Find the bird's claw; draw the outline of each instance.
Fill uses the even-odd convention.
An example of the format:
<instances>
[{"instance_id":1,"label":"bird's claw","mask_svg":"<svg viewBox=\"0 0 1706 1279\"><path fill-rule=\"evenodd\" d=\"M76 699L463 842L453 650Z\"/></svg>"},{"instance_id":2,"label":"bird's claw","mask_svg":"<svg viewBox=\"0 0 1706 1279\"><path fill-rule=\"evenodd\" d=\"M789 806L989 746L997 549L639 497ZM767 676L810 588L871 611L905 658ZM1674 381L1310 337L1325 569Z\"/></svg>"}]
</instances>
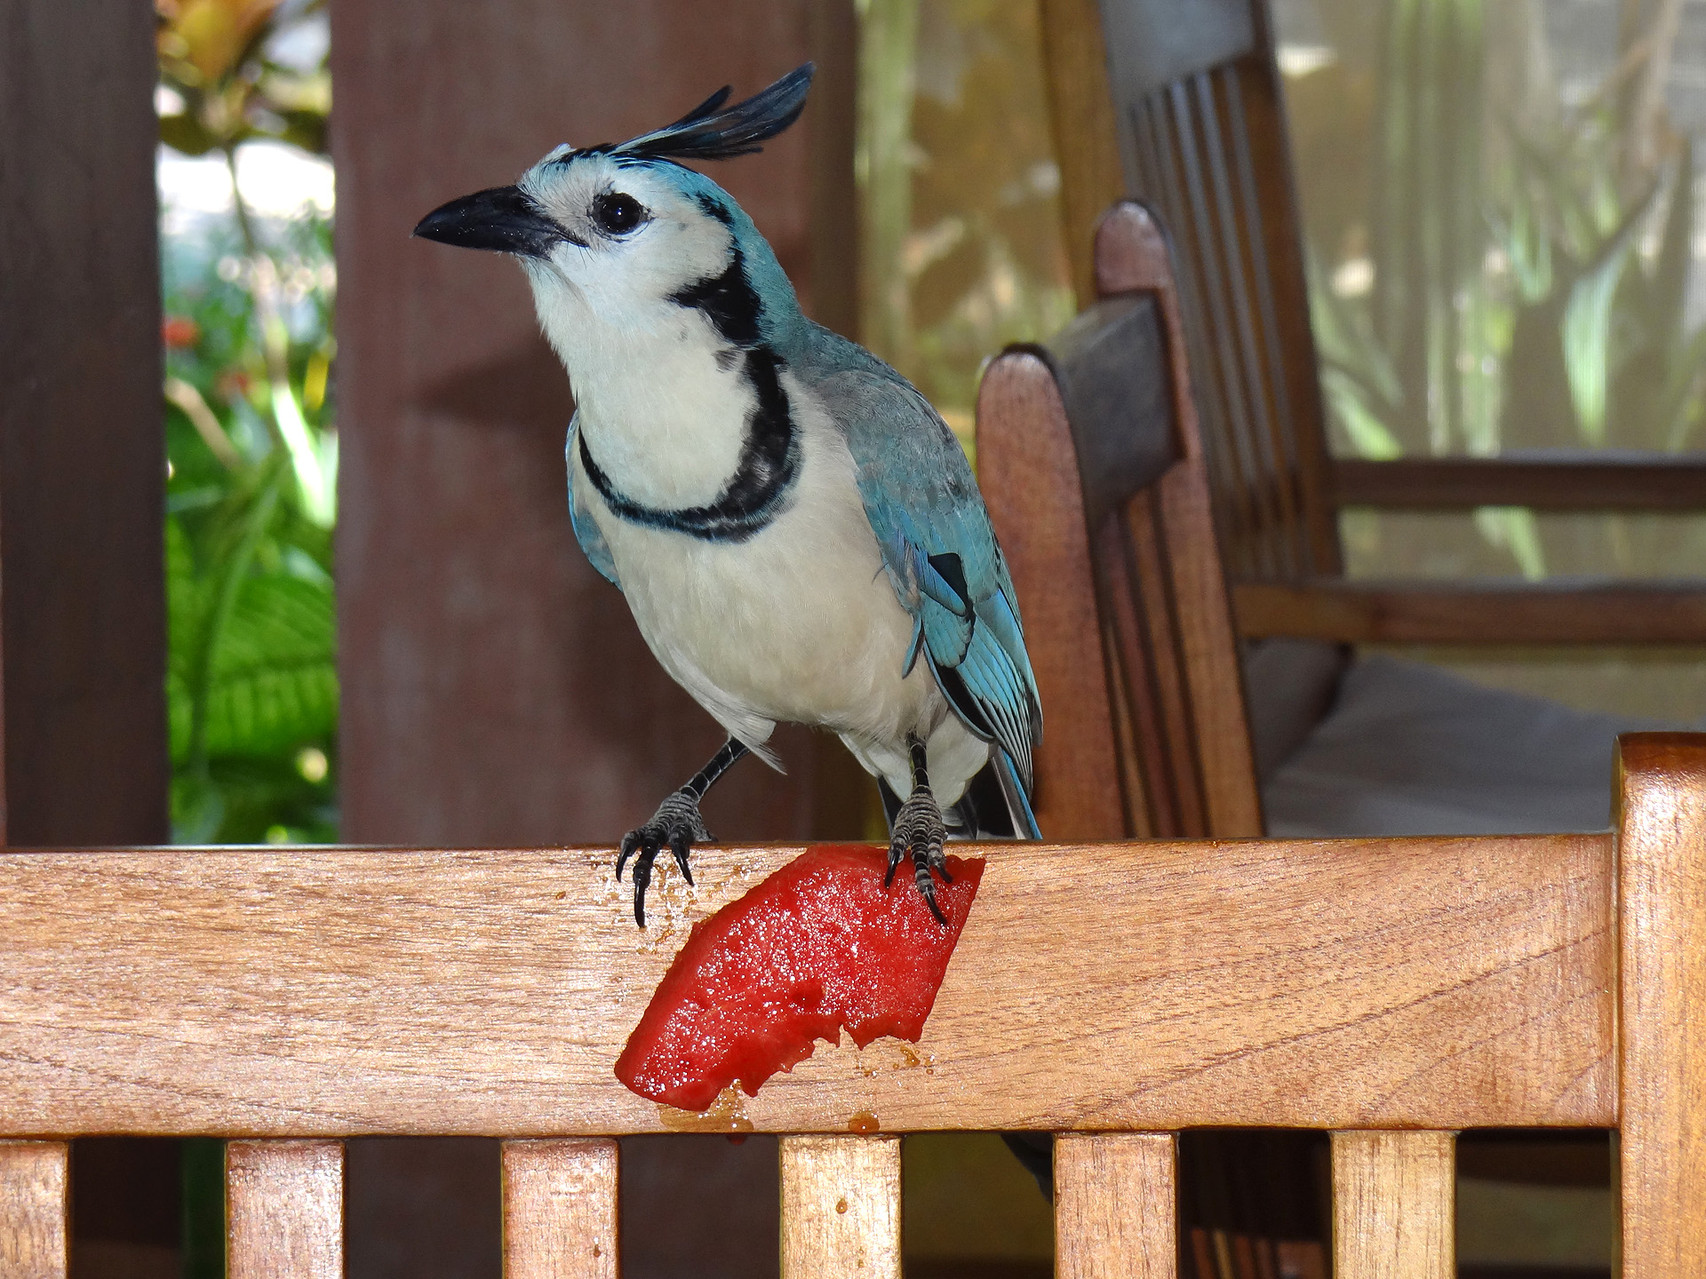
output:
<instances>
[{"instance_id":1,"label":"bird's claw","mask_svg":"<svg viewBox=\"0 0 1706 1279\"><path fill-rule=\"evenodd\" d=\"M946 828L940 809L928 788L918 787L899 809L892 827L888 864L884 882L885 889L891 885L900 861L910 853L913 863L915 884L935 918L946 927L948 921L936 900L932 872L945 883L952 883L952 878L947 869L944 848Z\"/></svg>"},{"instance_id":2,"label":"bird's claw","mask_svg":"<svg viewBox=\"0 0 1706 1279\"><path fill-rule=\"evenodd\" d=\"M654 862L665 848L669 850L685 881L691 886L694 882L689 863L689 854L694 842L710 842L712 838L700 815L697 798L684 789L669 794L648 823L627 833L622 840L616 868L616 877L619 883L630 856L635 858L632 879L634 890L634 911L636 922L642 929L645 925L645 897L651 881Z\"/></svg>"}]
</instances>

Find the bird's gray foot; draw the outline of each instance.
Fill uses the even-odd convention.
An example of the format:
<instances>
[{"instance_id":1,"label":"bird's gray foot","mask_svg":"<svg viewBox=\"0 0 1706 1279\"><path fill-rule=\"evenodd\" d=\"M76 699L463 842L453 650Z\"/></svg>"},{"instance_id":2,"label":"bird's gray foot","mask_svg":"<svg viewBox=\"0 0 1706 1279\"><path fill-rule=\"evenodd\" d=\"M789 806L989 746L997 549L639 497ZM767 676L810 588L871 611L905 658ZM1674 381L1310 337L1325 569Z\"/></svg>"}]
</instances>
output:
<instances>
[{"instance_id":1,"label":"bird's gray foot","mask_svg":"<svg viewBox=\"0 0 1706 1279\"><path fill-rule=\"evenodd\" d=\"M634 919L641 928L645 927L645 896L651 881L654 862L665 848L669 849L683 877L690 886L694 883L689 863L689 853L694 842L710 842L712 838L700 814L697 794L684 787L666 797L649 822L623 836L615 873L619 882L628 859L633 856Z\"/></svg>"},{"instance_id":2,"label":"bird's gray foot","mask_svg":"<svg viewBox=\"0 0 1706 1279\"><path fill-rule=\"evenodd\" d=\"M948 922L935 897L933 873L945 883L953 882L946 866L944 847L947 832L942 812L930 789L925 761L925 749L922 741L914 737L909 739L913 780L912 793L899 809L892 824L888 864L884 882L885 889L892 883L897 867L904 856L911 855L915 884L933 915L945 926Z\"/></svg>"},{"instance_id":3,"label":"bird's gray foot","mask_svg":"<svg viewBox=\"0 0 1706 1279\"><path fill-rule=\"evenodd\" d=\"M946 828L940 809L928 788L920 788L902 805L892 828L885 887L892 883L897 868L902 858L910 854L913 864L915 884L933 915L945 926L948 922L936 900L932 873L940 877L945 884L953 881L946 868L944 846Z\"/></svg>"}]
</instances>

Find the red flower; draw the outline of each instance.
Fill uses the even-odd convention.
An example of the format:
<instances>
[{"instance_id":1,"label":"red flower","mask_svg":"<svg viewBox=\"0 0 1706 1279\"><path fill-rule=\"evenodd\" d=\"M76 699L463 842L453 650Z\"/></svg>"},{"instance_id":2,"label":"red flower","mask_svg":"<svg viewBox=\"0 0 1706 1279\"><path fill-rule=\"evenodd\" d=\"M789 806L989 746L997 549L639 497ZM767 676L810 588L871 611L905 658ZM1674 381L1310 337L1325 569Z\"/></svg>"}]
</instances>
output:
<instances>
[{"instance_id":1,"label":"red flower","mask_svg":"<svg viewBox=\"0 0 1706 1279\"><path fill-rule=\"evenodd\" d=\"M200 328L196 321L186 316L167 315L163 318L162 329L162 340L168 349L187 349L196 345L200 337Z\"/></svg>"}]
</instances>

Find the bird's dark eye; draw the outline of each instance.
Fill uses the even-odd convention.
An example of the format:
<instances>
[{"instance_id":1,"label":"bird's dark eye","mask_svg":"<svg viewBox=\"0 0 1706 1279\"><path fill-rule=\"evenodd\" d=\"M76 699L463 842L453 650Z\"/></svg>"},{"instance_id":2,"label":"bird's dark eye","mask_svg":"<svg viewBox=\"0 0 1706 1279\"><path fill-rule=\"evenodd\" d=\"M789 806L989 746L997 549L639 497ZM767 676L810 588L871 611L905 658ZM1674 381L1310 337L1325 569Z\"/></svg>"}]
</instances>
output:
<instances>
[{"instance_id":1,"label":"bird's dark eye","mask_svg":"<svg viewBox=\"0 0 1706 1279\"><path fill-rule=\"evenodd\" d=\"M648 217L645 209L633 196L618 192L603 192L594 198L590 212L591 219L601 232L611 237L625 234L641 224Z\"/></svg>"}]
</instances>

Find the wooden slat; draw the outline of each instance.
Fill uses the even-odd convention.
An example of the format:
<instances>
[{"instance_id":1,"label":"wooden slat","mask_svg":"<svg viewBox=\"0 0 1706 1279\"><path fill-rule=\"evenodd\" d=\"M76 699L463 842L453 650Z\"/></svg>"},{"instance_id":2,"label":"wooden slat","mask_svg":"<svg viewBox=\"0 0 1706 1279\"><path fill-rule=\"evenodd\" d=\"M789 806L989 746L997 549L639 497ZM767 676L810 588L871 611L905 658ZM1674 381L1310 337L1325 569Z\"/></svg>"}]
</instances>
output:
<instances>
[{"instance_id":1,"label":"wooden slat","mask_svg":"<svg viewBox=\"0 0 1706 1279\"><path fill-rule=\"evenodd\" d=\"M1250 638L1284 635L1355 643L1582 644L1698 644L1706 641L1706 583L1589 583L1560 579L1531 583L1492 581L1484 583L1319 579L1299 584L1259 581L1236 582L1231 589L1238 633Z\"/></svg>"},{"instance_id":2,"label":"wooden slat","mask_svg":"<svg viewBox=\"0 0 1706 1279\"><path fill-rule=\"evenodd\" d=\"M1199 466L1176 466L1157 486L1172 581L1184 679L1193 713L1194 743L1201 771L1209 834L1218 837L1257 837L1264 830L1230 601L1214 541L1206 479Z\"/></svg>"},{"instance_id":3,"label":"wooden slat","mask_svg":"<svg viewBox=\"0 0 1706 1279\"><path fill-rule=\"evenodd\" d=\"M341 1141L284 1140L280 1141L234 1141L227 1145L227 1214L228 1226L227 1273L231 1279L343 1279L344 1153Z\"/></svg>"},{"instance_id":4,"label":"wooden slat","mask_svg":"<svg viewBox=\"0 0 1706 1279\"><path fill-rule=\"evenodd\" d=\"M0 1141L0 1274L9 1279L65 1279L68 1272L68 1147L61 1141Z\"/></svg>"},{"instance_id":5,"label":"wooden slat","mask_svg":"<svg viewBox=\"0 0 1706 1279\"><path fill-rule=\"evenodd\" d=\"M1061 1279L1174 1279L1177 1273L1177 1137L1170 1133L1066 1134L1055 1141L1054 1163L1057 1276Z\"/></svg>"},{"instance_id":6,"label":"wooden slat","mask_svg":"<svg viewBox=\"0 0 1706 1279\"><path fill-rule=\"evenodd\" d=\"M1133 497L1122 518L1103 529L1098 548L1113 647L1127 680L1140 763L1151 800L1155 834L1175 838L1200 838L1209 834L1198 766L1198 751L1176 625L1164 543L1157 527L1155 493L1145 491Z\"/></svg>"},{"instance_id":7,"label":"wooden slat","mask_svg":"<svg viewBox=\"0 0 1706 1279\"><path fill-rule=\"evenodd\" d=\"M885 1133L931 1128L1172 1129L1209 1123L1347 1127L1612 1124L1610 835L986 847L989 869L919 1045L819 1046L813 1058L701 1120L661 1109L622 1088L610 1068L690 924L798 854L796 848L709 847L696 852L696 890L667 875L654 886L651 930L635 929L608 850L247 849L0 853L0 933L7 947L0 1008L0 1132L29 1137L75 1132L307 1136L384 1132L534 1136L607 1135L750 1123L762 1131L837 1131L875 1115Z\"/></svg>"},{"instance_id":8,"label":"wooden slat","mask_svg":"<svg viewBox=\"0 0 1706 1279\"><path fill-rule=\"evenodd\" d=\"M1701 1111L1706 1092L1706 1056L1700 1049L1701 1026L1706 1025L1706 742L1699 736L1644 734L1621 738L1618 816L1621 949L1621 1121L1622 1261L1625 1273L1633 1276L1706 1274L1706 1124Z\"/></svg>"},{"instance_id":9,"label":"wooden slat","mask_svg":"<svg viewBox=\"0 0 1706 1279\"><path fill-rule=\"evenodd\" d=\"M1266 5L1251 5L1259 30L1259 49L1234 65L1244 151L1251 159L1252 215L1259 223L1262 252L1258 274L1267 324L1277 345L1288 430L1292 432L1297 470L1296 481L1305 525L1310 566L1318 573L1335 574L1342 570L1336 512L1330 498L1330 461L1316 347L1311 326L1299 199L1291 166L1283 87L1274 56L1274 34Z\"/></svg>"},{"instance_id":10,"label":"wooden slat","mask_svg":"<svg viewBox=\"0 0 1706 1279\"><path fill-rule=\"evenodd\" d=\"M1455 1273L1454 1230L1455 1192L1452 1132L1408 1132L1339 1131L1332 1134L1334 1279L1450 1279Z\"/></svg>"},{"instance_id":11,"label":"wooden slat","mask_svg":"<svg viewBox=\"0 0 1706 1279\"><path fill-rule=\"evenodd\" d=\"M1602 511L1691 511L1706 514L1706 456L1646 454L1637 457L1545 459L1526 457L1482 458L1408 458L1389 460L1339 459L1332 466L1334 496L1339 506L1370 506L1391 509L1467 509L1483 506L1519 506L1549 510Z\"/></svg>"},{"instance_id":12,"label":"wooden slat","mask_svg":"<svg viewBox=\"0 0 1706 1279\"><path fill-rule=\"evenodd\" d=\"M899 1138L851 1136L794 1136L781 1139L781 1279L901 1279L901 1155Z\"/></svg>"},{"instance_id":13,"label":"wooden slat","mask_svg":"<svg viewBox=\"0 0 1706 1279\"><path fill-rule=\"evenodd\" d=\"M507 1141L502 1149L504 1278L509 1279L616 1279L618 1272L618 1146L609 1139Z\"/></svg>"},{"instance_id":14,"label":"wooden slat","mask_svg":"<svg viewBox=\"0 0 1706 1279\"><path fill-rule=\"evenodd\" d=\"M980 385L977 404L979 479L1032 635L1031 656L1042 702L1047 708L1047 729L1036 755L1035 812L1045 837L1055 840L1099 839L1123 832L1124 820L1081 488L1073 439L1054 375L1040 354L1018 349L1004 353L987 370Z\"/></svg>"}]
</instances>

